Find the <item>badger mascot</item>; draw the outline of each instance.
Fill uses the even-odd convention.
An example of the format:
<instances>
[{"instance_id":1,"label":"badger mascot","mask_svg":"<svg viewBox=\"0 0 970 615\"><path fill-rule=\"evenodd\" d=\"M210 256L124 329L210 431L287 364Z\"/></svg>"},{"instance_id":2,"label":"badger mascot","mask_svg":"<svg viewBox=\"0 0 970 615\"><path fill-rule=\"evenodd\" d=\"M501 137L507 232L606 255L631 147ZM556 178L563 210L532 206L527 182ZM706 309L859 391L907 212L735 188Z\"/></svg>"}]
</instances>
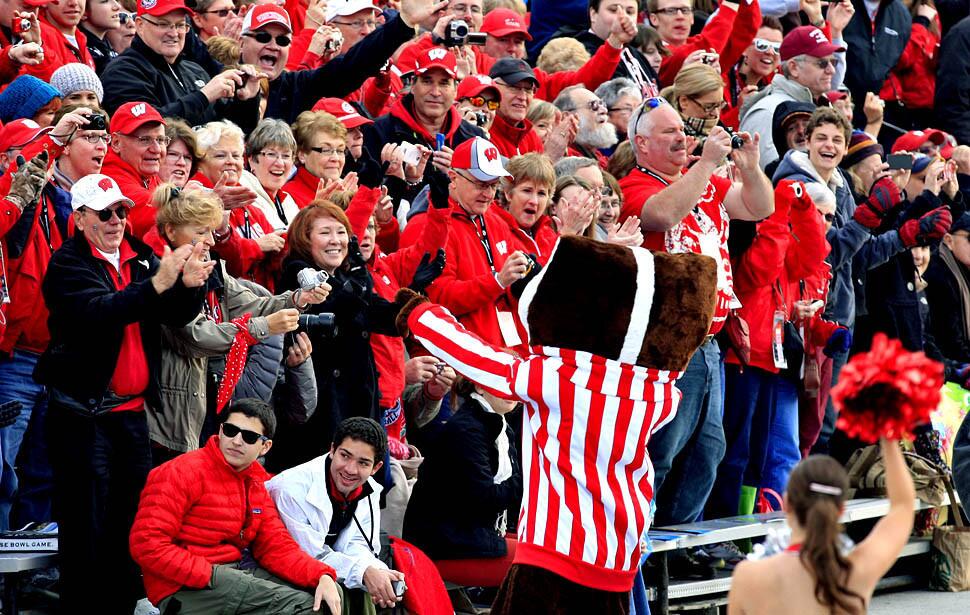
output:
<instances>
[{"instance_id":1,"label":"badger mascot","mask_svg":"<svg viewBox=\"0 0 970 615\"><path fill-rule=\"evenodd\" d=\"M530 354L518 358L490 345L463 328L446 309L420 296L399 296L398 327L404 335L408 330L427 350L467 378L503 397L520 400L525 406L522 449L524 493L518 527L518 544L514 559L493 606L492 615L587 613L596 615L625 613L640 556L639 544L648 522L653 474L646 447L650 436L673 418L681 395L674 385L708 331L715 305L716 271L714 259L701 255L656 253L640 248L627 248L573 236L560 238L546 266L523 287L517 313L528 335Z\"/></svg>"}]
</instances>

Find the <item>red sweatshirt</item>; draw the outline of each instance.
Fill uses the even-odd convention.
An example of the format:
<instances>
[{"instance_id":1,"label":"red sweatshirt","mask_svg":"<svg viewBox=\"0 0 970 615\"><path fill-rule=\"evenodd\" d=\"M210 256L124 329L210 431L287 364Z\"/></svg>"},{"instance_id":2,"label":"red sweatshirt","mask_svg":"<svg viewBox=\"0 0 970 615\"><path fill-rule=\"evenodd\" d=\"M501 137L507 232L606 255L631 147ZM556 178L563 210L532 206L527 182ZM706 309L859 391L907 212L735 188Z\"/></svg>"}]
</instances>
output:
<instances>
[{"instance_id":1,"label":"red sweatshirt","mask_svg":"<svg viewBox=\"0 0 970 615\"><path fill-rule=\"evenodd\" d=\"M547 214L541 217L530 231L521 228L510 212L501 208L495 208L495 212L507 223L514 239L513 250L519 250L527 254L534 254L538 256L540 265L545 265L559 236L553 225L552 219Z\"/></svg>"},{"instance_id":2,"label":"red sweatshirt","mask_svg":"<svg viewBox=\"0 0 970 615\"><path fill-rule=\"evenodd\" d=\"M508 158L531 152L544 153L544 144L528 119L523 120L519 126L514 126L502 116L497 114L489 133L489 139L499 150L502 155Z\"/></svg>"}]
</instances>

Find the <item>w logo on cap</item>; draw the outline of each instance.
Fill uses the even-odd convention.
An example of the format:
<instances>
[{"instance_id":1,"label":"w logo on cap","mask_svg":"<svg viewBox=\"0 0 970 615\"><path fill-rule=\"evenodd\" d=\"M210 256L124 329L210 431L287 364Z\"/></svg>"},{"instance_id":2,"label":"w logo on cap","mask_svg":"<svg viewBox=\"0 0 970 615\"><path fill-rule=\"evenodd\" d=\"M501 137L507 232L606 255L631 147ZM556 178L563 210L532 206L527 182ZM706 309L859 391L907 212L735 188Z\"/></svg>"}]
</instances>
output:
<instances>
[{"instance_id":1,"label":"w logo on cap","mask_svg":"<svg viewBox=\"0 0 970 615\"><path fill-rule=\"evenodd\" d=\"M111 191L114 187L114 182L110 178L106 177L98 181L98 186L105 192Z\"/></svg>"},{"instance_id":2,"label":"w logo on cap","mask_svg":"<svg viewBox=\"0 0 970 615\"><path fill-rule=\"evenodd\" d=\"M131 113L134 117L138 117L146 113L147 107L145 103L141 103L134 105L131 109ZM150 0L148 1L154 1Z\"/></svg>"},{"instance_id":3,"label":"w logo on cap","mask_svg":"<svg viewBox=\"0 0 970 615\"><path fill-rule=\"evenodd\" d=\"M146 10L150 10L156 6L158 0L141 0L140 4L142 8Z\"/></svg>"},{"instance_id":4,"label":"w logo on cap","mask_svg":"<svg viewBox=\"0 0 970 615\"><path fill-rule=\"evenodd\" d=\"M445 58L447 53L446 49L437 48L433 48L428 51L428 56L430 60L441 60Z\"/></svg>"},{"instance_id":5,"label":"w logo on cap","mask_svg":"<svg viewBox=\"0 0 970 615\"><path fill-rule=\"evenodd\" d=\"M494 161L498 159L499 155L497 148L493 147L488 147L483 153L484 158L488 161Z\"/></svg>"},{"instance_id":6,"label":"w logo on cap","mask_svg":"<svg viewBox=\"0 0 970 615\"><path fill-rule=\"evenodd\" d=\"M823 44L829 42L822 30L816 28L816 29L809 31L809 36L813 38L818 44Z\"/></svg>"}]
</instances>

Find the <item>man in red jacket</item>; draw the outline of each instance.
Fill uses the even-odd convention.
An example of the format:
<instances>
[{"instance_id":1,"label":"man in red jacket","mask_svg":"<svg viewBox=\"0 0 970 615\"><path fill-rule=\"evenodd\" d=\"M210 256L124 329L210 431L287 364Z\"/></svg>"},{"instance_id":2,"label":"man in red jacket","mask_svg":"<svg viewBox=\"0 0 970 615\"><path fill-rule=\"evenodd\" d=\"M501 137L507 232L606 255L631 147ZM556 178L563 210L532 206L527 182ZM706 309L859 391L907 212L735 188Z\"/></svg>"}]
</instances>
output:
<instances>
[{"instance_id":1,"label":"man in red jacket","mask_svg":"<svg viewBox=\"0 0 970 615\"><path fill-rule=\"evenodd\" d=\"M500 106L490 131L491 140L504 157L508 158L531 152L544 152L543 142L533 128L532 123L525 117L540 85L532 68L522 59L504 58L495 63L489 74L501 92Z\"/></svg>"},{"instance_id":2,"label":"man in red jacket","mask_svg":"<svg viewBox=\"0 0 970 615\"><path fill-rule=\"evenodd\" d=\"M723 0L718 9L699 34L689 37L694 18L692 0L648 0L647 7L650 23L658 32L666 47L672 53L663 59L660 71L660 83L664 86L672 84L674 78L690 55L696 52L720 54L724 51L732 35L739 9L739 4L728 0ZM760 13L757 18L760 22Z\"/></svg>"},{"instance_id":3,"label":"man in red jacket","mask_svg":"<svg viewBox=\"0 0 970 615\"><path fill-rule=\"evenodd\" d=\"M155 189L160 183L159 172L162 158L166 153L170 139L166 136L162 117L154 107L144 102L129 102L119 107L113 116L109 126L112 137L111 148L108 152L102 167L102 173L109 176L117 182L123 194L134 202L130 216L134 236L140 238L154 226L155 208L149 204Z\"/></svg>"},{"instance_id":4,"label":"man in red jacket","mask_svg":"<svg viewBox=\"0 0 970 615\"><path fill-rule=\"evenodd\" d=\"M130 535L131 554L142 570L149 600L164 612L175 612L185 615L214 613L291 615L321 611L324 602L332 615L341 613L341 599L333 568L303 552L287 531L264 484L270 477L256 459L270 451L277 422L272 407L260 400L248 399L234 403L224 415L219 432L201 449L187 453L154 469L148 477ZM315 588L313 595L290 586Z\"/></svg>"},{"instance_id":5,"label":"man in red jacket","mask_svg":"<svg viewBox=\"0 0 970 615\"><path fill-rule=\"evenodd\" d=\"M25 72L48 82L54 71L65 64L78 62L88 65L92 70L96 67L88 49L86 36L78 27L85 14L85 0L60 0L45 4L42 14L40 26L43 46L45 52L42 63L26 67Z\"/></svg>"}]
</instances>

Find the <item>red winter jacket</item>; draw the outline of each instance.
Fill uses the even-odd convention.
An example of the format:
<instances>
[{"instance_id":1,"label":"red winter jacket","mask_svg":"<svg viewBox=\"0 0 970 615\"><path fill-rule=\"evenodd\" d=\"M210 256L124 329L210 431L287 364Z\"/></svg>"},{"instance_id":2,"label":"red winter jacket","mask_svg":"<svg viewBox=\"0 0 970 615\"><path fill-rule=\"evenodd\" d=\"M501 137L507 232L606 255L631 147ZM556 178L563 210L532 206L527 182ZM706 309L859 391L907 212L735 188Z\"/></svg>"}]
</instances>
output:
<instances>
[{"instance_id":1,"label":"red winter jacket","mask_svg":"<svg viewBox=\"0 0 970 615\"><path fill-rule=\"evenodd\" d=\"M544 144L528 119L523 120L520 126L514 126L500 115L496 115L489 134L489 139L499 150L502 155L508 158L531 152L544 153Z\"/></svg>"},{"instance_id":2,"label":"red winter jacket","mask_svg":"<svg viewBox=\"0 0 970 615\"><path fill-rule=\"evenodd\" d=\"M416 242L389 255L382 251L378 241L368 265L374 284L374 293L392 302L398 289L410 283L424 254L429 252L433 258L439 248L446 247L449 231L449 220L453 209L440 209L429 207L426 224ZM380 390L382 407L392 407L402 396L405 385L404 362L406 356L403 338L372 333L370 337L371 346L379 376L378 385ZM355 236L362 238L380 195L380 189L360 187L348 207L346 212Z\"/></svg>"},{"instance_id":3,"label":"red winter jacket","mask_svg":"<svg viewBox=\"0 0 970 615\"><path fill-rule=\"evenodd\" d=\"M294 200L301 209L307 206L314 200L320 179L313 175L302 166L299 166L295 175L282 187Z\"/></svg>"},{"instance_id":4,"label":"red winter jacket","mask_svg":"<svg viewBox=\"0 0 970 615\"><path fill-rule=\"evenodd\" d=\"M928 27L928 21L925 17L914 20L909 41L900 58L887 77L880 92L880 98L887 101L899 101L906 107L922 109L932 109L934 104L936 73L939 60L938 55L940 43L940 36L931 32ZM937 17L937 27L939 30L939 21Z\"/></svg>"},{"instance_id":5,"label":"red winter jacket","mask_svg":"<svg viewBox=\"0 0 970 615\"><path fill-rule=\"evenodd\" d=\"M33 210L33 218L29 230L18 248L16 257L11 257L11 238L6 235L20 219L21 212L14 204L6 200L0 201L0 242L2 246L5 269L6 282L11 302L3 306L2 320L6 328L0 328L0 352L10 353L15 347L42 354L51 339L47 325L48 311L41 292L41 285L53 252L60 247L63 239L56 221L54 204L42 193L41 200ZM28 160L45 149L49 154L49 168L64 149L46 135L25 147L21 154ZM0 194L7 194L17 165L16 161L12 161L7 171L0 179ZM46 205L47 227L50 233L49 242L40 225L40 217Z\"/></svg>"},{"instance_id":6,"label":"red winter jacket","mask_svg":"<svg viewBox=\"0 0 970 615\"><path fill-rule=\"evenodd\" d=\"M829 249L825 239L823 225L813 203L801 182L784 180L775 188L775 211L770 217L758 224L756 236L752 244L738 260L734 271L734 289L742 305L739 312L749 325L751 346L751 365L772 373L777 373L772 356L773 319L776 311L782 311L790 321L795 297L790 294L790 285L814 273L820 268ZM734 364L740 363L731 349L725 360Z\"/></svg>"},{"instance_id":7,"label":"red winter jacket","mask_svg":"<svg viewBox=\"0 0 970 615\"><path fill-rule=\"evenodd\" d=\"M521 228L518 223L509 211L501 208L494 208L495 212L507 223L514 239L513 250L519 250L527 254L536 254L541 265L546 264L554 246L559 237L559 233L555 230L551 217L545 214L541 217L530 231Z\"/></svg>"},{"instance_id":8,"label":"red winter jacket","mask_svg":"<svg viewBox=\"0 0 970 615\"><path fill-rule=\"evenodd\" d=\"M149 474L131 531L129 543L132 557L142 570L148 599L154 604L183 588L202 589L208 585L214 564L226 564L240 561L243 548L249 548L258 564L272 574L295 586L313 589L324 574L336 579L333 568L307 555L292 538L279 518L276 508L263 483L270 477L260 464L254 463L242 472L236 472L226 462L218 446L219 438L217 434L207 442L204 448L186 453L156 468Z\"/></svg>"},{"instance_id":9,"label":"red winter jacket","mask_svg":"<svg viewBox=\"0 0 970 615\"><path fill-rule=\"evenodd\" d=\"M146 178L136 169L125 161L112 149L108 149L102 168L101 173L110 177L116 181L122 193L135 203L129 215L133 235L140 239L155 223L156 209L150 203L154 191L161 182L157 174Z\"/></svg>"},{"instance_id":10,"label":"red winter jacket","mask_svg":"<svg viewBox=\"0 0 970 615\"><path fill-rule=\"evenodd\" d=\"M48 83L54 71L65 64L74 63L82 63L87 65L94 71L95 64L86 44L86 37L80 28L76 29L75 34L79 48L73 47L61 32L54 27L47 18L46 11L41 11L40 22L44 53L44 60L39 64L31 66L24 66L22 72L36 77Z\"/></svg>"},{"instance_id":11,"label":"red winter jacket","mask_svg":"<svg viewBox=\"0 0 970 615\"><path fill-rule=\"evenodd\" d=\"M446 307L470 330L489 342L503 346L515 346L514 340L505 340L500 329L498 312L508 313L508 323L514 323L514 309L505 289L500 286L495 275L515 248L516 242L506 222L497 211L498 206L493 203L486 211L483 217L494 264L490 266L476 225L462 207L450 199L453 210L446 250L447 260L443 273L428 289L428 295L433 301ZM401 249L416 243L429 219L428 213L412 218L401 237Z\"/></svg>"},{"instance_id":12,"label":"red winter jacket","mask_svg":"<svg viewBox=\"0 0 970 615\"><path fill-rule=\"evenodd\" d=\"M664 57L661 64L659 75L659 79L662 86L672 85L675 77L683 65L684 60L693 52L702 49L707 50L720 54L724 52L730 39L733 35L736 18L743 14L721 4L717 12L704 27L700 33L687 39L684 44L676 46L665 43L671 55ZM752 20L754 14L750 11L744 11L745 20ZM760 24L760 18L755 27L755 33ZM746 48L750 40L743 46ZM745 5L745 0L740 3Z\"/></svg>"}]
</instances>

